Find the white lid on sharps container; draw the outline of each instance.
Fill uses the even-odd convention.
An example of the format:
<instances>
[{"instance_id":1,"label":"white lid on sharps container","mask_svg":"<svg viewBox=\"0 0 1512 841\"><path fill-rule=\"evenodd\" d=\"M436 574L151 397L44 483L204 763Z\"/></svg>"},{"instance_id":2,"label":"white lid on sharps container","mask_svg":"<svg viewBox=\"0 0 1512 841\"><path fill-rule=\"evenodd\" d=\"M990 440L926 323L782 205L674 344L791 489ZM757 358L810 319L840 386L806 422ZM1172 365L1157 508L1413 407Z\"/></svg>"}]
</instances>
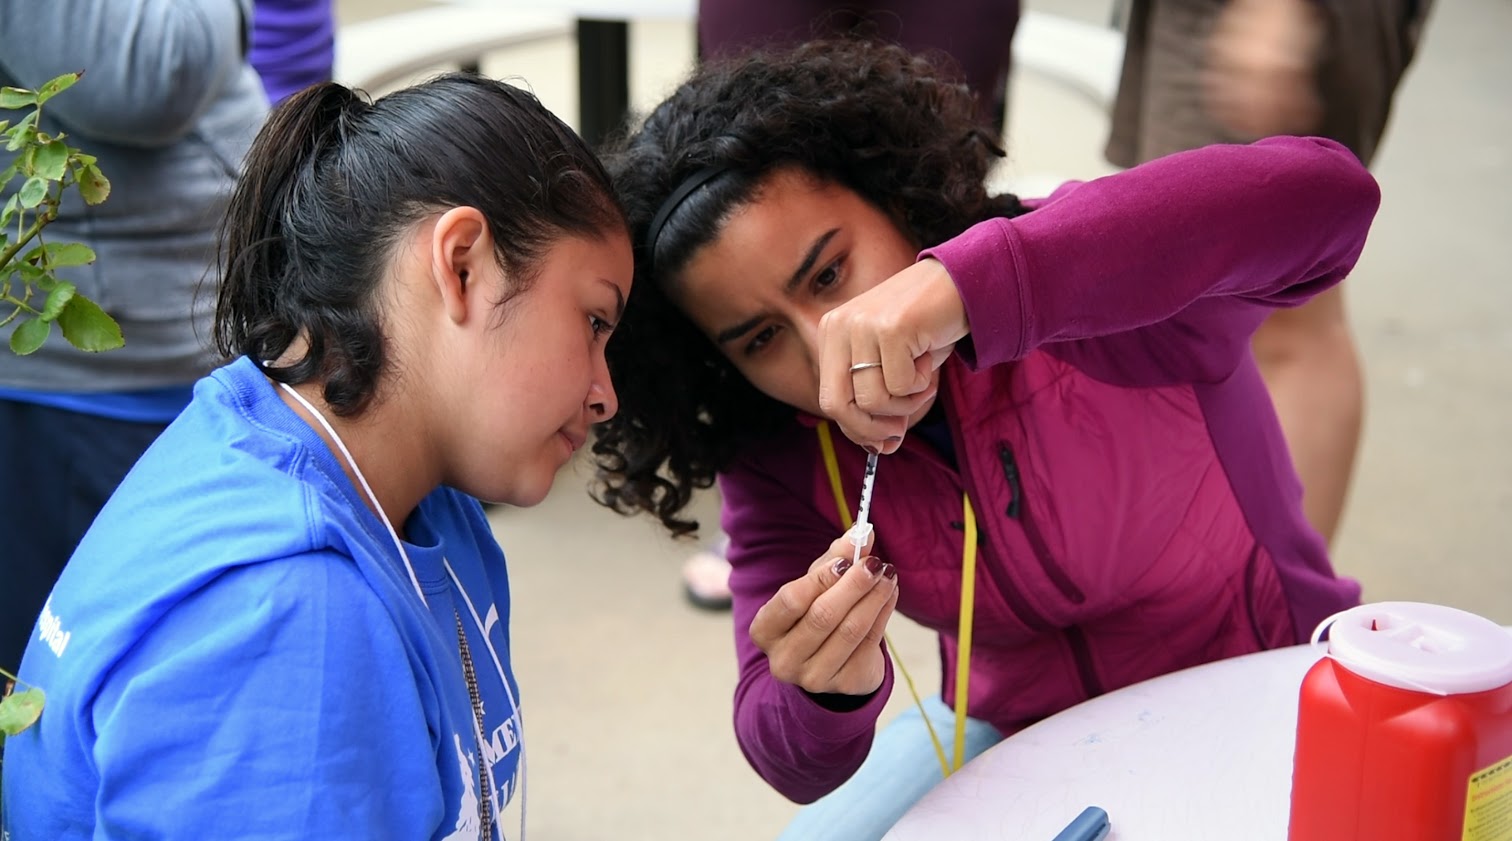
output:
<instances>
[{"instance_id":1,"label":"white lid on sharps container","mask_svg":"<svg viewBox=\"0 0 1512 841\"><path fill-rule=\"evenodd\" d=\"M1512 683L1512 633L1484 617L1446 606L1412 602L1385 602L1361 605L1332 616L1319 626L1315 641L1327 627L1329 634L1328 656L1355 674L1385 685L1443 696L1487 691Z\"/></svg>"}]
</instances>

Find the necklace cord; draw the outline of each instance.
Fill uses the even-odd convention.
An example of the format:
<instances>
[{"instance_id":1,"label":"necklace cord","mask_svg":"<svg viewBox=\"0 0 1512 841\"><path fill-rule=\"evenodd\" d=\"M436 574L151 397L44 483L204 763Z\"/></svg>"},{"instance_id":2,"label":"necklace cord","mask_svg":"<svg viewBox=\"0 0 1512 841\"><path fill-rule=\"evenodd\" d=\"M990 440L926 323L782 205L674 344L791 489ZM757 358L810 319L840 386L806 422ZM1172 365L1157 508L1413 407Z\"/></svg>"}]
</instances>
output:
<instances>
[{"instance_id":1,"label":"necklace cord","mask_svg":"<svg viewBox=\"0 0 1512 841\"><path fill-rule=\"evenodd\" d=\"M429 604L402 541L353 456L341 437L320 410L286 382L277 383L311 414L329 436L356 479L391 538L417 595L428 610ZM456 615L459 649L471 704L473 708L475 745L478 751L479 781L483 796L479 801L479 817L481 833L485 838L492 834L493 818L496 812L491 777L486 767L487 759L483 750L481 700L472 661L459 615ZM524 834L524 806L522 793L522 841Z\"/></svg>"}]
</instances>

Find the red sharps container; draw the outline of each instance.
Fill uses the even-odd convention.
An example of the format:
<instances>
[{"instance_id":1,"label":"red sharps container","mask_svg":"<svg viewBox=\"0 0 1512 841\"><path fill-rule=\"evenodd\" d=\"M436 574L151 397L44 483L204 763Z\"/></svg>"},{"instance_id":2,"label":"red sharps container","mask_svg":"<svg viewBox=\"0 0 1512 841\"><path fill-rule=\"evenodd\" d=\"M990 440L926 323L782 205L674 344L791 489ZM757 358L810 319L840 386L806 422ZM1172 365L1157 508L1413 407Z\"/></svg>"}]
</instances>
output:
<instances>
[{"instance_id":1,"label":"red sharps container","mask_svg":"<svg viewBox=\"0 0 1512 841\"><path fill-rule=\"evenodd\" d=\"M1512 841L1512 633L1484 618L1445 606L1405 602L1366 604L1332 618L1327 655L1310 669L1301 687L1288 841Z\"/></svg>"}]
</instances>

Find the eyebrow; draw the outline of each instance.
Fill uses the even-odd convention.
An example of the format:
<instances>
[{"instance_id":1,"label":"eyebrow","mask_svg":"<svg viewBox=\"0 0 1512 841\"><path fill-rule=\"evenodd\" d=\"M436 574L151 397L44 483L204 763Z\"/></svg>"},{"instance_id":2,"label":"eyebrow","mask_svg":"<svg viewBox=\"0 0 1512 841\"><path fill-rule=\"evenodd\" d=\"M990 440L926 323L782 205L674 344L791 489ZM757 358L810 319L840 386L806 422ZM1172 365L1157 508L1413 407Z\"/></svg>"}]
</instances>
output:
<instances>
[{"instance_id":1,"label":"eyebrow","mask_svg":"<svg viewBox=\"0 0 1512 841\"><path fill-rule=\"evenodd\" d=\"M791 295L811 271L828 244L840 232L838 227L827 231L816 238L800 263L784 286L784 295ZM718 332L715 337L716 344L724 344L739 338L752 330L766 318L766 314L760 314Z\"/></svg>"},{"instance_id":2,"label":"eyebrow","mask_svg":"<svg viewBox=\"0 0 1512 841\"><path fill-rule=\"evenodd\" d=\"M625 302L623 293L618 285L607 279L600 277L598 280L612 289L616 298L616 308L613 320L616 324L622 319L625 308Z\"/></svg>"}]
</instances>

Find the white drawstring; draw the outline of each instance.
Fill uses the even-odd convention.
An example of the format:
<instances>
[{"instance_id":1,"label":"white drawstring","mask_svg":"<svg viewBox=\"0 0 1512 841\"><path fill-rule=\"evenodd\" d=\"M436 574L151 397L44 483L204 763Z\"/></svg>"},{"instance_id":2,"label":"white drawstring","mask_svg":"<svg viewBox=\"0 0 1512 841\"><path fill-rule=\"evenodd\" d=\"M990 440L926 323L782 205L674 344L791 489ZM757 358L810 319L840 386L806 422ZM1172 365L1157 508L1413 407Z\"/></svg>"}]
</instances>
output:
<instances>
[{"instance_id":1,"label":"white drawstring","mask_svg":"<svg viewBox=\"0 0 1512 841\"><path fill-rule=\"evenodd\" d=\"M321 412L296 390L286 383L279 381L278 385L288 393L315 418L332 440L389 533L416 593L428 610L429 605L402 541L344 441ZM523 720L498 656L464 588L448 562L443 561L456 587L462 595L491 655L514 712L511 717L518 717L520 722L518 741L520 752L521 823L520 838L524 841L525 827L525 816ZM479 748L479 763L488 761L480 748L484 743L484 737L474 721L475 740ZM491 784L484 794L494 815L499 815L498 805L494 802L494 794ZM502 838L499 823L495 820L495 827Z\"/></svg>"},{"instance_id":2,"label":"white drawstring","mask_svg":"<svg viewBox=\"0 0 1512 841\"><path fill-rule=\"evenodd\" d=\"M331 438L358 481L377 514L387 529L404 565L416 594L428 609L428 601L419 583L415 572L397 532L377 499L368 482L344 442L321 412L286 382L277 383L314 417Z\"/></svg>"}]
</instances>

